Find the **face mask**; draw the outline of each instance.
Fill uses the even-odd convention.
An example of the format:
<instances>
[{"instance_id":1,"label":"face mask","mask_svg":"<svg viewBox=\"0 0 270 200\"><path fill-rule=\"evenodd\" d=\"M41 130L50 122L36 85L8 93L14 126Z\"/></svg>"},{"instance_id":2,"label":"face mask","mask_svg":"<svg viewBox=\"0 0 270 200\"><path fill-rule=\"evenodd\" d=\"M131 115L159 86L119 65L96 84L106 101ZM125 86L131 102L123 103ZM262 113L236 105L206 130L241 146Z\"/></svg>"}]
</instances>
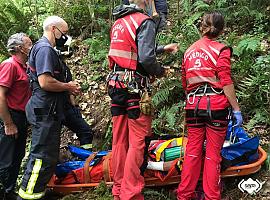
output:
<instances>
[{"instance_id":1,"label":"face mask","mask_svg":"<svg viewBox=\"0 0 270 200\"><path fill-rule=\"evenodd\" d=\"M57 38L55 37L56 46L59 47L63 47L66 42L68 39L69 38L56 27L59 31L61 33L61 37L59 38Z\"/></svg>"},{"instance_id":2,"label":"face mask","mask_svg":"<svg viewBox=\"0 0 270 200\"><path fill-rule=\"evenodd\" d=\"M66 59L64 58L69 58L73 55L73 51L71 47L71 44L72 40L71 36L67 35L68 39L63 47L56 46L55 49L58 53L60 57Z\"/></svg>"}]
</instances>

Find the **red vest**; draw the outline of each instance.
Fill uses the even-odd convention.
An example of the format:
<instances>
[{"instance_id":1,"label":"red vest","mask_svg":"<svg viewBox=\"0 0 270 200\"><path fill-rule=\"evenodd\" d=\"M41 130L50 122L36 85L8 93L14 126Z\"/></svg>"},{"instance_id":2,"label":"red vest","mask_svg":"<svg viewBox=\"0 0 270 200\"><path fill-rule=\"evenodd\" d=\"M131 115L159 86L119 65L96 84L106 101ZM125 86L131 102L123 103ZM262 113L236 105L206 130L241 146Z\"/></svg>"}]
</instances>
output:
<instances>
[{"instance_id":1,"label":"red vest","mask_svg":"<svg viewBox=\"0 0 270 200\"><path fill-rule=\"evenodd\" d=\"M209 39L205 37L194 43L189 49L185 52L183 60L183 65L186 76L187 92L192 90L205 83L209 83L213 87L223 89L217 76L216 67L218 58L220 53L222 49L224 49L225 45L215 41Z\"/></svg>"},{"instance_id":2,"label":"red vest","mask_svg":"<svg viewBox=\"0 0 270 200\"><path fill-rule=\"evenodd\" d=\"M129 15L127 15L122 18L117 19L113 26L112 26L110 38L111 38L110 48L108 57L109 59L109 66L111 70L113 68L115 64L119 65L120 67L132 70L136 70L137 66L138 49L136 43L136 32L138 28L146 19L150 19L150 17L142 13L138 12Z\"/></svg>"}]
</instances>

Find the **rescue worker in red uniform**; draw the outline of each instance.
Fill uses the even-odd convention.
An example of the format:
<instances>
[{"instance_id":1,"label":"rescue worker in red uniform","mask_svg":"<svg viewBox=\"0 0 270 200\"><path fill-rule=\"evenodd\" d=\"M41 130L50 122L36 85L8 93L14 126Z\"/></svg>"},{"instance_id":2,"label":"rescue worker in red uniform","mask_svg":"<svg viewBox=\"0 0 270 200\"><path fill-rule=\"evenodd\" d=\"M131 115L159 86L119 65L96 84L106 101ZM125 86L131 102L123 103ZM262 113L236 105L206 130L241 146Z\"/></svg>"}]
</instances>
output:
<instances>
[{"instance_id":1,"label":"rescue worker in red uniform","mask_svg":"<svg viewBox=\"0 0 270 200\"><path fill-rule=\"evenodd\" d=\"M182 65L182 84L187 96L186 105L186 121L188 129L188 139L181 177L181 182L178 188L177 193L178 200L186 200L191 199L200 176L204 143L206 139L206 148L203 171L203 187L206 200L216 200L221 199L220 188L220 168L221 156L220 154L225 138L228 122L229 107L231 106L233 110L233 116L237 127L241 125L243 120L239 106L237 102L233 83L231 79L231 72L230 59L232 52L231 48L227 47L223 44L216 41L217 37L222 33L224 26L224 18L219 12L211 12L204 15L201 26L201 32L203 37L190 46L184 55Z\"/></svg>"},{"instance_id":2,"label":"rescue worker in red uniform","mask_svg":"<svg viewBox=\"0 0 270 200\"><path fill-rule=\"evenodd\" d=\"M131 5L122 5L115 8L113 12L116 20L111 30L111 41L109 55L109 61L111 72L108 78L108 93L112 100L111 109L113 126L112 157L112 163L113 179L114 183L112 191L115 200L118 199L126 200L133 199L140 200L144 198L141 192L144 186L144 180L141 169L144 159L145 137L151 135L151 116L141 112L139 104L141 97L140 95L141 91L150 89L149 76L162 76L166 73L167 69L163 68L156 60L156 53L160 53L165 51L175 53L178 49L178 44L171 44L164 46L159 46L157 49L155 43L156 29L154 21L144 13L145 4L143 0L130 1Z\"/></svg>"}]
</instances>

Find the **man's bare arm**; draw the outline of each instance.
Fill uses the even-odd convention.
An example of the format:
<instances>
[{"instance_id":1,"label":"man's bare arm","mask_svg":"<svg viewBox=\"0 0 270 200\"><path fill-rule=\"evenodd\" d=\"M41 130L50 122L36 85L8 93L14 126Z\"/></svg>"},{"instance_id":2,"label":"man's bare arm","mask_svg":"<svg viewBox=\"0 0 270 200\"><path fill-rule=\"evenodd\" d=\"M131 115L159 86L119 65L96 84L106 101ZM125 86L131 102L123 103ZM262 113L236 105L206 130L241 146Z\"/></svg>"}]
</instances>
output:
<instances>
[{"instance_id":1,"label":"man's bare arm","mask_svg":"<svg viewBox=\"0 0 270 200\"><path fill-rule=\"evenodd\" d=\"M77 83L72 81L67 83L61 82L52 77L50 74L46 73L39 76L38 75L38 80L41 88L45 90L45 91L56 92L61 92L68 91L72 94L74 94L76 95L80 93L80 87Z\"/></svg>"}]
</instances>

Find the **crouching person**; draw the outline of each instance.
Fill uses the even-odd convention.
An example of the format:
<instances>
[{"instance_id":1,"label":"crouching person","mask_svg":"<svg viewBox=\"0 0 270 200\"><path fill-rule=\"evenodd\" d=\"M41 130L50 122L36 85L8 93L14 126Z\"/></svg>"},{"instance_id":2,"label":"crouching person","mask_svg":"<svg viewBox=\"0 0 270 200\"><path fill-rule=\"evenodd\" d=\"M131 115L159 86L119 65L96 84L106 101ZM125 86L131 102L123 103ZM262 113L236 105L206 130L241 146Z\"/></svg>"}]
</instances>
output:
<instances>
[{"instance_id":1,"label":"crouching person","mask_svg":"<svg viewBox=\"0 0 270 200\"><path fill-rule=\"evenodd\" d=\"M30 77L32 91L32 95L26 107L26 111L27 119L32 126L32 137L31 148L25 172L23 176L21 186L19 190L20 199L41 199L45 194L46 186L54 172L57 162L59 154L60 134L62 124L64 108L64 97L67 92L75 95L80 92L80 88L76 82L66 82L65 77L65 73L60 63L60 59L54 48L56 46L63 46L67 39L68 25L63 19L57 16L51 16L46 18L43 24L43 28L44 32L43 37L36 42L31 50L29 57Z\"/></svg>"},{"instance_id":2,"label":"crouching person","mask_svg":"<svg viewBox=\"0 0 270 200\"><path fill-rule=\"evenodd\" d=\"M16 199L17 196L14 191L15 190L16 182L19 172L21 162L25 154L27 131L27 121L25 111L25 107L31 95L31 91L29 85L28 77L26 72L27 68L26 62L28 57L28 54L32 46L32 41L25 33L17 33L8 38L7 49L12 56L8 59L1 63L0 68L0 181L3 186L3 199L8 200Z\"/></svg>"},{"instance_id":3,"label":"crouching person","mask_svg":"<svg viewBox=\"0 0 270 200\"><path fill-rule=\"evenodd\" d=\"M178 44L173 44L162 46L157 49L155 43L156 29L154 21L145 13L145 4L144 0L130 1L131 5L124 5L116 7L113 12L116 20L111 30L111 41L109 55L109 61L111 72L108 79L108 93L112 100L111 109L113 126L112 157L112 163L113 179L114 183L112 191L115 200L120 199L124 200L135 199L139 200L144 198L141 192L144 187L144 178L142 174L141 168L144 159L145 137L151 135L151 109L146 108L140 109L141 94L144 93L143 98L146 102L150 100L146 92L150 90L150 85L149 76L163 76L167 71L157 62L156 53L165 51L172 52L176 52L178 48Z\"/></svg>"}]
</instances>

